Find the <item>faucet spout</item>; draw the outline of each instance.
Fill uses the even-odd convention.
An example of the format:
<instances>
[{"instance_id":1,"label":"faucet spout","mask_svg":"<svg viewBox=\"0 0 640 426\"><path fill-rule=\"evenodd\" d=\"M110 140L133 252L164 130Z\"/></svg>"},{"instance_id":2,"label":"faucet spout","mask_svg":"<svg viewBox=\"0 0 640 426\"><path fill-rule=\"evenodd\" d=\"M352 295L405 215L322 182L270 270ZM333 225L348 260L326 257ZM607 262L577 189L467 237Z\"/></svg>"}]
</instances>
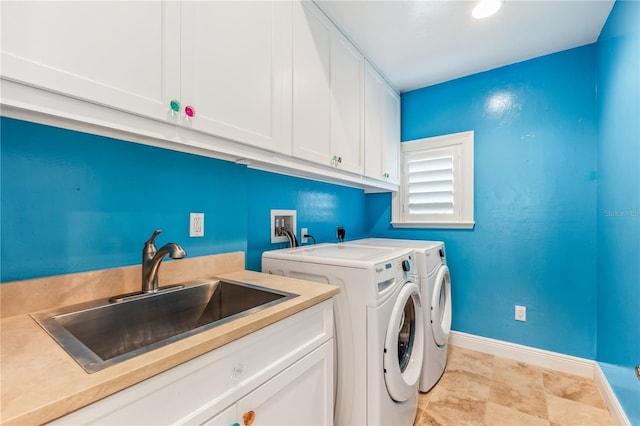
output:
<instances>
[{"instance_id":1,"label":"faucet spout","mask_svg":"<svg viewBox=\"0 0 640 426\"><path fill-rule=\"evenodd\" d=\"M183 259L186 255L186 251L180 245L171 242L166 244L157 251L154 242L155 238L162 230L156 230L152 236L145 244L142 255L142 293L154 293L158 291L158 272L160 265L168 254L172 259Z\"/></svg>"},{"instance_id":2,"label":"faucet spout","mask_svg":"<svg viewBox=\"0 0 640 426\"><path fill-rule=\"evenodd\" d=\"M186 257L186 251L179 245L175 243L167 243L157 251L160 253L164 251L173 259L181 259Z\"/></svg>"}]
</instances>

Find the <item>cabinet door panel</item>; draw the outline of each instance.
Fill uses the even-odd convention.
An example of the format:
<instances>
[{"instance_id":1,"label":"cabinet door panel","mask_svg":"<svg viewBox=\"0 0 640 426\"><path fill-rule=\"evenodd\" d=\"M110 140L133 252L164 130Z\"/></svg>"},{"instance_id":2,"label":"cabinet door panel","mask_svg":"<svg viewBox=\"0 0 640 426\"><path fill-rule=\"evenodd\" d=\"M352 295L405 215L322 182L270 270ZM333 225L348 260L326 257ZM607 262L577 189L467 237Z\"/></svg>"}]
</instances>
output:
<instances>
[{"instance_id":1,"label":"cabinet door panel","mask_svg":"<svg viewBox=\"0 0 640 426\"><path fill-rule=\"evenodd\" d=\"M400 100L397 94L371 66L367 64L365 72L365 174L369 177L380 180L385 180L395 184L399 182L400 119Z\"/></svg>"},{"instance_id":2,"label":"cabinet door panel","mask_svg":"<svg viewBox=\"0 0 640 426\"><path fill-rule=\"evenodd\" d=\"M254 425L324 425L333 424L333 339L331 339L238 402L238 415L240 424L244 414L253 411L255 416Z\"/></svg>"},{"instance_id":3,"label":"cabinet door panel","mask_svg":"<svg viewBox=\"0 0 640 426\"><path fill-rule=\"evenodd\" d=\"M400 100L398 95L390 87L384 85L383 106L383 171L389 174L389 181L395 183L399 183L399 162L400 140Z\"/></svg>"},{"instance_id":4,"label":"cabinet door panel","mask_svg":"<svg viewBox=\"0 0 640 426\"><path fill-rule=\"evenodd\" d=\"M292 109L293 119L293 152L294 156L327 165L331 164L331 80L331 24L314 5L308 5L304 3L294 2L293 33L293 105Z\"/></svg>"},{"instance_id":5,"label":"cabinet door panel","mask_svg":"<svg viewBox=\"0 0 640 426\"><path fill-rule=\"evenodd\" d=\"M363 88L363 76L364 58L342 35L335 31L333 36L332 53L332 82L331 86L332 94L332 118L331 125L332 133L331 137L332 155L338 155L342 160L338 168L356 173L362 173L364 156L363 151L363 101L364 97Z\"/></svg>"},{"instance_id":6,"label":"cabinet door panel","mask_svg":"<svg viewBox=\"0 0 640 426\"><path fill-rule=\"evenodd\" d=\"M205 421L202 425L207 426L231 426L236 423L241 423L239 420L237 410L237 404L233 404L233 405L229 407L209 420Z\"/></svg>"},{"instance_id":7,"label":"cabinet door panel","mask_svg":"<svg viewBox=\"0 0 640 426\"><path fill-rule=\"evenodd\" d=\"M376 179L382 179L385 172L383 169L383 96L383 81L379 74L367 63L365 77L365 174L369 177Z\"/></svg>"},{"instance_id":8,"label":"cabinet door panel","mask_svg":"<svg viewBox=\"0 0 640 426\"><path fill-rule=\"evenodd\" d=\"M179 17L176 6L170 2L2 2L2 76L12 80L142 115L165 119L170 111L168 103L171 97L179 96Z\"/></svg>"},{"instance_id":9,"label":"cabinet door panel","mask_svg":"<svg viewBox=\"0 0 640 426\"><path fill-rule=\"evenodd\" d=\"M184 106L192 105L196 112L194 119L182 121L194 129L273 150L290 154L290 143L288 113L285 104L288 78L286 61L290 61L290 18L291 5L287 2L253 1L249 2L218 1L214 2L182 2L182 100Z\"/></svg>"}]
</instances>

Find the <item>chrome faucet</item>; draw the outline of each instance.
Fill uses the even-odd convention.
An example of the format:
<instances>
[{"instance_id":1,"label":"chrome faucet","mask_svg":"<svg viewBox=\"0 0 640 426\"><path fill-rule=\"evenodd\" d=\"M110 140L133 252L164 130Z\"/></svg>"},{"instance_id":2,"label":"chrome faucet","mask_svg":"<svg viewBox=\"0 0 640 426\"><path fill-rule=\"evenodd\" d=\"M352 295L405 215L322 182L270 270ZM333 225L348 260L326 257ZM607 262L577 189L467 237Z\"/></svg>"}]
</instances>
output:
<instances>
[{"instance_id":1,"label":"chrome faucet","mask_svg":"<svg viewBox=\"0 0 640 426\"><path fill-rule=\"evenodd\" d=\"M154 293L158 292L158 271L161 263L167 254L173 259L183 259L186 255L185 250L179 245L175 243L167 243L158 250L154 243L155 237L163 231L161 230L155 230L151 237L145 243L142 254L142 293Z\"/></svg>"},{"instance_id":2,"label":"chrome faucet","mask_svg":"<svg viewBox=\"0 0 640 426\"><path fill-rule=\"evenodd\" d=\"M168 243L157 250L154 243L155 237L163 231L157 229L145 243L142 254L142 291L133 292L119 295L109 298L109 302L120 302L148 297L152 297L158 293L180 289L185 286L180 284L158 287L158 271L161 263L167 254L174 259L180 259L186 257L186 252L180 245L173 243Z\"/></svg>"}]
</instances>

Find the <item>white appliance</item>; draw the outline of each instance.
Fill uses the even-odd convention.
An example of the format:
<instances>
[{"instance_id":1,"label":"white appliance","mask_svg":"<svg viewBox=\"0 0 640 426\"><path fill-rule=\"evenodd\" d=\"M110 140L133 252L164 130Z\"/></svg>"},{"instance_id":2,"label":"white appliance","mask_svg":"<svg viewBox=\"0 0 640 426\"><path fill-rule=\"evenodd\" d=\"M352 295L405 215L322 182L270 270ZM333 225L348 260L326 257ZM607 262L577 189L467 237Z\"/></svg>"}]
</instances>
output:
<instances>
[{"instance_id":1,"label":"white appliance","mask_svg":"<svg viewBox=\"0 0 640 426\"><path fill-rule=\"evenodd\" d=\"M341 244L324 244L264 252L262 256L262 272L270 273L340 286L340 292L334 299L334 311L336 332L335 409L334 420L336 425L412 425L417 412L417 399L424 346L423 311L418 286L412 273L413 252L409 249L370 247L359 247Z\"/></svg>"},{"instance_id":2,"label":"white appliance","mask_svg":"<svg viewBox=\"0 0 640 426\"><path fill-rule=\"evenodd\" d=\"M418 282L425 311L423 317L425 321L425 341L424 357L419 389L422 392L427 392L437 383L444 371L447 360L448 339L451 328L452 311L451 298L451 280L447 263L444 243L439 241L431 241L373 238L351 241L345 244L357 246L378 247L394 247L409 248L415 251L415 267L418 277Z\"/></svg>"}]
</instances>

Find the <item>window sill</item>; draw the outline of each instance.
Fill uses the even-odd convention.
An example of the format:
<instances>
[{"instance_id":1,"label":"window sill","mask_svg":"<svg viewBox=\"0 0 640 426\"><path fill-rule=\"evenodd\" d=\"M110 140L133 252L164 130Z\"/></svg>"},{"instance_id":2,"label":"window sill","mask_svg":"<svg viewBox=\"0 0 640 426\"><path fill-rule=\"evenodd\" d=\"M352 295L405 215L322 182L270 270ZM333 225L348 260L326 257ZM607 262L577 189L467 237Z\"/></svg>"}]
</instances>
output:
<instances>
[{"instance_id":1,"label":"window sill","mask_svg":"<svg viewBox=\"0 0 640 426\"><path fill-rule=\"evenodd\" d=\"M395 228L422 228L445 229L473 229L475 225L475 221L470 221L468 222L391 222L391 225Z\"/></svg>"}]
</instances>

